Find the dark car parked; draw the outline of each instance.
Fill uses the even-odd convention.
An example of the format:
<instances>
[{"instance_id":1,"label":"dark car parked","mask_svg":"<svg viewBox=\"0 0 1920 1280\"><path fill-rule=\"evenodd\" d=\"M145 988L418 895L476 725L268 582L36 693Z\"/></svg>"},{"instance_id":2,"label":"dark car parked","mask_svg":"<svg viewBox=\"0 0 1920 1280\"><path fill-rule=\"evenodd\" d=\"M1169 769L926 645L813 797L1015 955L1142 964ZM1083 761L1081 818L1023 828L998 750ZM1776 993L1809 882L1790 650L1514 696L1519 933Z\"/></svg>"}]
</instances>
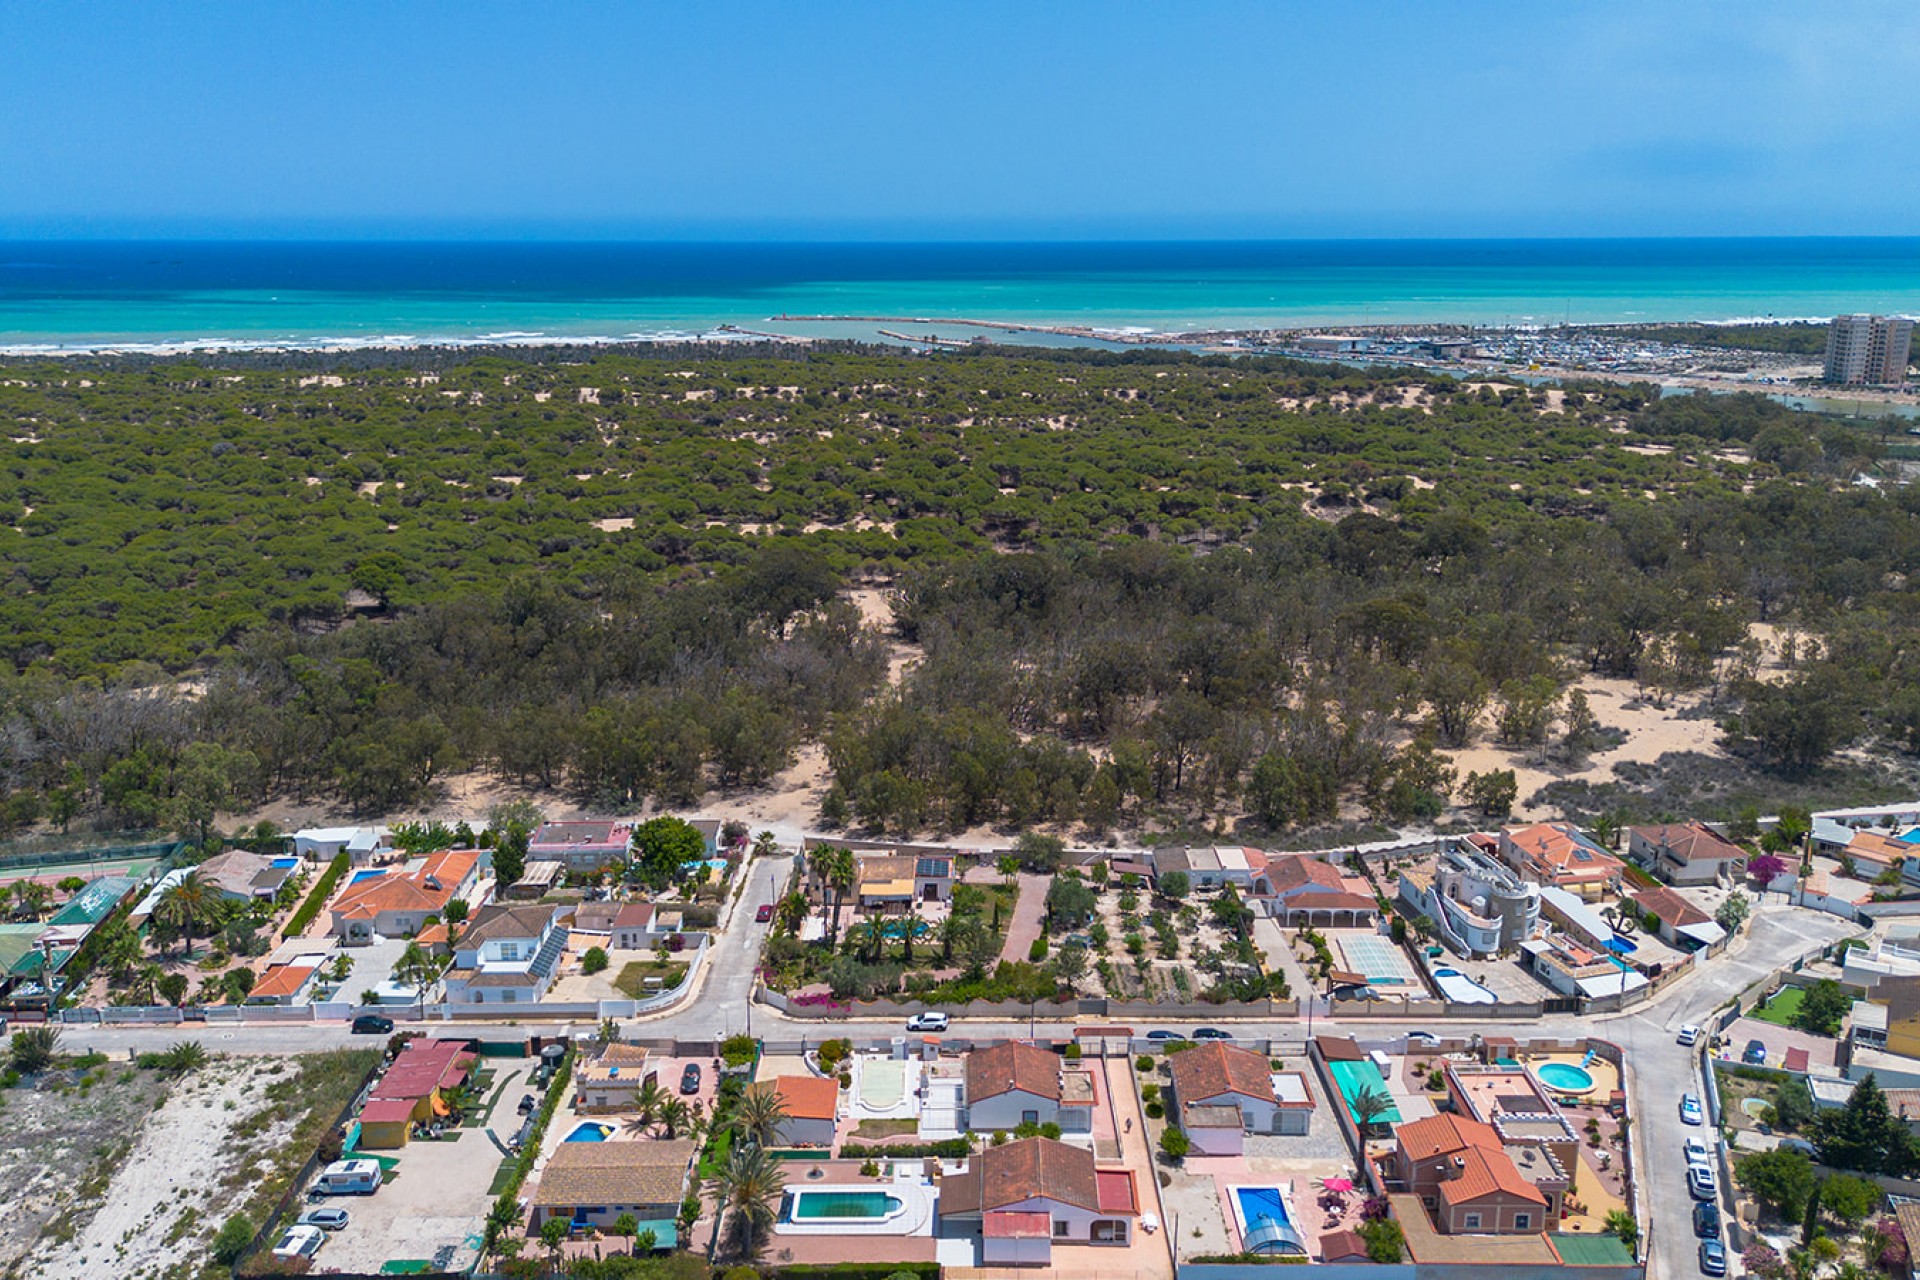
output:
<instances>
[{"instance_id":1,"label":"dark car parked","mask_svg":"<svg viewBox=\"0 0 1920 1280\"><path fill-rule=\"evenodd\" d=\"M1762 1065L1767 1061L1767 1048L1764 1042L1754 1038L1748 1042L1743 1052L1742 1059L1745 1064Z\"/></svg>"},{"instance_id":2,"label":"dark car parked","mask_svg":"<svg viewBox=\"0 0 1920 1280\"><path fill-rule=\"evenodd\" d=\"M697 1093L701 1087L702 1074L700 1066L694 1063L690 1063L685 1066L680 1079L679 1090L680 1095L691 1095Z\"/></svg>"},{"instance_id":3,"label":"dark car parked","mask_svg":"<svg viewBox=\"0 0 1920 1280\"><path fill-rule=\"evenodd\" d=\"M517 1110L520 1115L530 1115L537 1109L538 1101L536 1095L529 1093L523 1095L518 1104Z\"/></svg>"},{"instance_id":4,"label":"dark car parked","mask_svg":"<svg viewBox=\"0 0 1920 1280\"><path fill-rule=\"evenodd\" d=\"M1196 1029L1191 1037L1195 1041L1231 1041L1235 1038L1231 1033L1217 1028L1202 1027Z\"/></svg>"},{"instance_id":5,"label":"dark car parked","mask_svg":"<svg viewBox=\"0 0 1920 1280\"><path fill-rule=\"evenodd\" d=\"M392 1019L381 1015L363 1014L354 1019L351 1026L351 1034L391 1034L395 1025Z\"/></svg>"},{"instance_id":6,"label":"dark car parked","mask_svg":"<svg viewBox=\"0 0 1920 1280\"><path fill-rule=\"evenodd\" d=\"M1721 1224L1719 1210L1716 1204L1709 1202L1696 1202L1693 1214L1693 1226L1696 1236L1703 1239L1719 1239L1721 1234Z\"/></svg>"}]
</instances>

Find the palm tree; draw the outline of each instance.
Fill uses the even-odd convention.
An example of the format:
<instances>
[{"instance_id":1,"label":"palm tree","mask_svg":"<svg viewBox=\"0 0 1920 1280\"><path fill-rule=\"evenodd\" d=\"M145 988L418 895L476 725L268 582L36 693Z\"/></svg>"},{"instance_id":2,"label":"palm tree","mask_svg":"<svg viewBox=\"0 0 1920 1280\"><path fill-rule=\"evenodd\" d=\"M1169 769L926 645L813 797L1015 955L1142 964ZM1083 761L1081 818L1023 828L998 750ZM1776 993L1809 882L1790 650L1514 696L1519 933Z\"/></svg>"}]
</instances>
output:
<instances>
[{"instance_id":1,"label":"palm tree","mask_svg":"<svg viewBox=\"0 0 1920 1280\"><path fill-rule=\"evenodd\" d=\"M9 1051L11 1068L26 1076L46 1070L52 1063L56 1055L62 1033L60 1028L52 1024L42 1024L27 1027L13 1035Z\"/></svg>"},{"instance_id":2,"label":"palm tree","mask_svg":"<svg viewBox=\"0 0 1920 1280\"><path fill-rule=\"evenodd\" d=\"M653 1078L649 1077L642 1084L636 1094L636 1105L642 1126L651 1125L662 1104L668 1097Z\"/></svg>"},{"instance_id":3,"label":"palm tree","mask_svg":"<svg viewBox=\"0 0 1920 1280\"><path fill-rule=\"evenodd\" d=\"M192 938L201 925L216 926L223 912L224 901L218 889L197 874L190 874L161 897L154 910L154 918L179 932L184 942L184 954L190 955Z\"/></svg>"},{"instance_id":4,"label":"palm tree","mask_svg":"<svg viewBox=\"0 0 1920 1280\"><path fill-rule=\"evenodd\" d=\"M18 882L13 889L20 914L32 919L37 919L45 914L51 903L54 892L47 886L31 880Z\"/></svg>"},{"instance_id":5,"label":"palm tree","mask_svg":"<svg viewBox=\"0 0 1920 1280\"><path fill-rule=\"evenodd\" d=\"M679 1131L688 1124L691 1114L688 1105L680 1098L669 1098L660 1106L659 1119L663 1129L663 1138L670 1140L676 1137Z\"/></svg>"},{"instance_id":6,"label":"palm tree","mask_svg":"<svg viewBox=\"0 0 1920 1280\"><path fill-rule=\"evenodd\" d=\"M779 850L777 835L770 830L764 830L755 837L753 851L754 857L770 858L776 855Z\"/></svg>"},{"instance_id":7,"label":"palm tree","mask_svg":"<svg viewBox=\"0 0 1920 1280\"><path fill-rule=\"evenodd\" d=\"M1368 1086L1363 1088L1350 1099L1350 1108L1357 1127L1363 1136L1370 1132L1374 1123L1394 1107L1390 1096L1383 1090Z\"/></svg>"},{"instance_id":8,"label":"palm tree","mask_svg":"<svg viewBox=\"0 0 1920 1280\"><path fill-rule=\"evenodd\" d=\"M828 940L831 945L838 937L841 911L847 896L853 889L857 881L857 866L851 850L836 846L819 852L823 875L833 891L832 914Z\"/></svg>"},{"instance_id":9,"label":"palm tree","mask_svg":"<svg viewBox=\"0 0 1920 1280\"><path fill-rule=\"evenodd\" d=\"M750 1088L740 1095L732 1111L731 1124L742 1142L759 1146L771 1145L777 1141L779 1129L789 1118L776 1091L769 1085Z\"/></svg>"},{"instance_id":10,"label":"palm tree","mask_svg":"<svg viewBox=\"0 0 1920 1280\"><path fill-rule=\"evenodd\" d=\"M1003 886L1009 887L1013 884L1020 867L1020 858L1015 855L1000 855L996 861L996 868L1002 879Z\"/></svg>"},{"instance_id":11,"label":"palm tree","mask_svg":"<svg viewBox=\"0 0 1920 1280\"><path fill-rule=\"evenodd\" d=\"M394 978L402 984L415 987L417 1003L423 1006L427 991L440 972L439 961L414 942L410 941L393 969Z\"/></svg>"},{"instance_id":12,"label":"palm tree","mask_svg":"<svg viewBox=\"0 0 1920 1280\"><path fill-rule=\"evenodd\" d=\"M611 1229L613 1234L617 1237L629 1240L629 1254L633 1252L632 1240L639 1234L639 1223L635 1215L629 1212L623 1212L616 1219Z\"/></svg>"},{"instance_id":13,"label":"palm tree","mask_svg":"<svg viewBox=\"0 0 1920 1280\"><path fill-rule=\"evenodd\" d=\"M775 1217L775 1205L784 1191L785 1181L778 1164L763 1148L753 1144L743 1144L732 1149L727 1162L715 1177L722 1210L728 1214L737 1256L749 1259L758 1255L765 1242L765 1235Z\"/></svg>"},{"instance_id":14,"label":"palm tree","mask_svg":"<svg viewBox=\"0 0 1920 1280\"><path fill-rule=\"evenodd\" d=\"M135 1003L150 1005L157 1003L157 984L164 975L164 970L156 963L148 962L138 965L134 972L130 994L141 995L145 997Z\"/></svg>"}]
</instances>

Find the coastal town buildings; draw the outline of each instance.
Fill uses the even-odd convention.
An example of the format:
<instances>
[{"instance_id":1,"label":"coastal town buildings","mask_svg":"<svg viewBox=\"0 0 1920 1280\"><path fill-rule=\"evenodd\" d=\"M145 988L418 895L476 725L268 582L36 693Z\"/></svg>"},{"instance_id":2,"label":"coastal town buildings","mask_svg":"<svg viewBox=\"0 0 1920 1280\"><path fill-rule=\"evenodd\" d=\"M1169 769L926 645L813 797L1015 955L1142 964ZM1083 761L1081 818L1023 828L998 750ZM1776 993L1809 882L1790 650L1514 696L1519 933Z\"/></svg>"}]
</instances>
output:
<instances>
[{"instance_id":1,"label":"coastal town buildings","mask_svg":"<svg viewBox=\"0 0 1920 1280\"><path fill-rule=\"evenodd\" d=\"M1827 382L1845 385L1897 385L1906 382L1914 321L1897 316L1855 314L1835 317L1829 327L1824 364L1824 377Z\"/></svg>"}]
</instances>

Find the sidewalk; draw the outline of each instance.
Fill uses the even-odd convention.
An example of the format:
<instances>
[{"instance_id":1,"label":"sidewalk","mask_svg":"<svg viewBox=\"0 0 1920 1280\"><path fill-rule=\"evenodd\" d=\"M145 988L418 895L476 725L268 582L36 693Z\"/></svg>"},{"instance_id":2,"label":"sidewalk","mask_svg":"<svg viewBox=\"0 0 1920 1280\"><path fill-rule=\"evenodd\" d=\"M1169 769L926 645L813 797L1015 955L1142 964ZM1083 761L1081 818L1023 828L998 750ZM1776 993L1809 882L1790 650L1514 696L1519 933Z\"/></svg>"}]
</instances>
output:
<instances>
[{"instance_id":1,"label":"sidewalk","mask_svg":"<svg viewBox=\"0 0 1920 1280\"><path fill-rule=\"evenodd\" d=\"M1002 962L1026 962L1033 941L1041 936L1046 894L1050 884L1050 877L1022 872L1015 877L1019 894L1012 918L1008 923L1001 955Z\"/></svg>"}]
</instances>

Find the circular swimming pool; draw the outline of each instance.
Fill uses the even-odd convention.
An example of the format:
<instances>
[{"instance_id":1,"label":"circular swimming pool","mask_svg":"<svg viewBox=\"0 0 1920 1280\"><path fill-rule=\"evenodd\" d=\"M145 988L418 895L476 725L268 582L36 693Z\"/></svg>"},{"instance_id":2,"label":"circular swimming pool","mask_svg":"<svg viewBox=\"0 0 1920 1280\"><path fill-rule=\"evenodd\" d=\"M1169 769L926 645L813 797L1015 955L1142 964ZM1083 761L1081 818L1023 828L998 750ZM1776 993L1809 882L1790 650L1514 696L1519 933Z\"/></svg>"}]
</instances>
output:
<instances>
[{"instance_id":1,"label":"circular swimming pool","mask_svg":"<svg viewBox=\"0 0 1920 1280\"><path fill-rule=\"evenodd\" d=\"M1584 1094L1595 1089L1596 1082L1590 1073L1579 1066L1562 1062L1549 1062L1537 1067L1536 1073L1541 1082L1550 1088L1566 1094Z\"/></svg>"}]
</instances>

